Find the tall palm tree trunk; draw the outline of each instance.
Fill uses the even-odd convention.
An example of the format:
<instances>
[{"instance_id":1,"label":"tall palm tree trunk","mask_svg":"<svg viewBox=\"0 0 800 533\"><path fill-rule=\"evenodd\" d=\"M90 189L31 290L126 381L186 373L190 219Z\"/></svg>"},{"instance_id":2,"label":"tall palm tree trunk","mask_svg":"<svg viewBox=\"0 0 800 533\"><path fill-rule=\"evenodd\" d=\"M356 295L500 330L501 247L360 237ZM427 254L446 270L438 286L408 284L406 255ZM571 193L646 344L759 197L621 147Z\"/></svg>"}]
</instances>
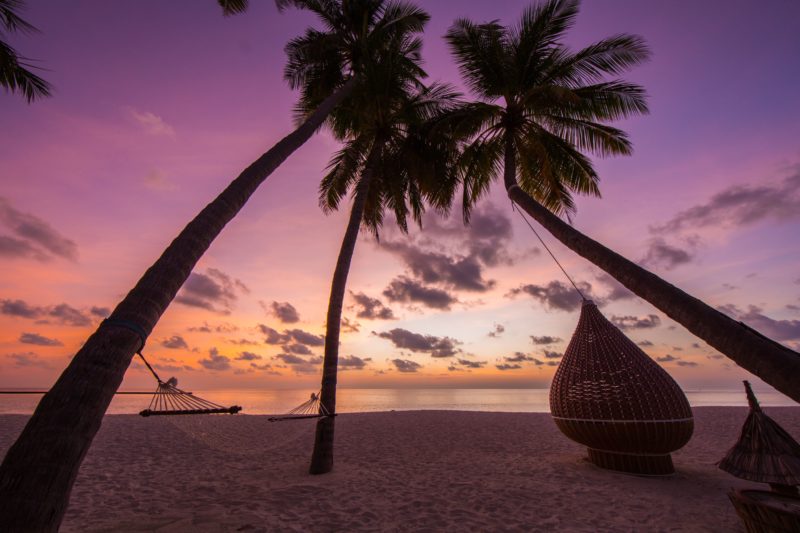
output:
<instances>
[{"instance_id":1,"label":"tall palm tree trunk","mask_svg":"<svg viewBox=\"0 0 800 533\"><path fill-rule=\"evenodd\" d=\"M367 159L363 173L357 187L353 204L333 276L326 322L326 330L320 402L331 416L320 417L317 422L314 445L309 474L317 475L330 472L333 466L333 452L336 406L336 394L340 329L344 298L349 270L354 252L367 199L369 186L373 173L373 166L380 156L381 142L376 142Z\"/></svg>"},{"instance_id":2,"label":"tall palm tree trunk","mask_svg":"<svg viewBox=\"0 0 800 533\"><path fill-rule=\"evenodd\" d=\"M742 367L794 400L800 403L800 354L766 337L742 323L734 320L643 268L583 234L541 205L518 186L515 175L515 152L512 142L507 141L505 159L504 181L509 198L523 209L563 244L602 269L638 296L649 302L688 330Z\"/></svg>"},{"instance_id":3,"label":"tall palm tree trunk","mask_svg":"<svg viewBox=\"0 0 800 533\"><path fill-rule=\"evenodd\" d=\"M321 126L328 115L352 90L355 82L351 80L322 103L306 121L247 168L212 202L205 207L183 230L114 310L108 320L92 334L47 394L43 397L30 420L0 466L0 531L57 531L67 506L71 489L82 461L100 427L104 413L120 384L134 354L143 342L133 328L140 329L145 336L149 334L197 262L223 228L240 210L259 185Z\"/></svg>"}]
</instances>

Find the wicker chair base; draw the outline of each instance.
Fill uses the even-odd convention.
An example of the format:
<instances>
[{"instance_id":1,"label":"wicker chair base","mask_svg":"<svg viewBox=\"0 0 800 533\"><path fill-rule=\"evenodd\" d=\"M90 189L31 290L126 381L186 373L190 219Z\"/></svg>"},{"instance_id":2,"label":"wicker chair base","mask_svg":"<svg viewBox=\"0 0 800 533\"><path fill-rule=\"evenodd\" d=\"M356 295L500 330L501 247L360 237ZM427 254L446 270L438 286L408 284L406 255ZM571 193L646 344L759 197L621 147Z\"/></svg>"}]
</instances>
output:
<instances>
[{"instance_id":1,"label":"wicker chair base","mask_svg":"<svg viewBox=\"0 0 800 533\"><path fill-rule=\"evenodd\" d=\"M674 473L674 468L670 454L659 455L645 454L618 453L588 448L588 457L590 461L601 468L640 475L656 476L669 475Z\"/></svg>"},{"instance_id":2,"label":"wicker chair base","mask_svg":"<svg viewBox=\"0 0 800 533\"><path fill-rule=\"evenodd\" d=\"M737 513L744 523L747 531L751 533L797 533L800 529L800 498L778 494L773 492L754 490L732 490L728 495L735 508Z\"/></svg>"}]
</instances>

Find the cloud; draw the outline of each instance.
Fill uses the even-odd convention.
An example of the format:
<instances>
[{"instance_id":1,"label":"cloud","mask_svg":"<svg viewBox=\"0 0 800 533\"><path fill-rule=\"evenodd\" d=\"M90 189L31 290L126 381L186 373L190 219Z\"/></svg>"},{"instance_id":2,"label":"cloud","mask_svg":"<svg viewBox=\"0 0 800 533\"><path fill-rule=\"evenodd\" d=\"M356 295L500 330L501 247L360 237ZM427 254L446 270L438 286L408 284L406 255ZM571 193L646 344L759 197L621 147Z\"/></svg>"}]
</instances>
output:
<instances>
[{"instance_id":1,"label":"cloud","mask_svg":"<svg viewBox=\"0 0 800 533\"><path fill-rule=\"evenodd\" d=\"M45 311L40 307L31 306L22 300L14 300L4 299L0 301L0 313L7 315L33 319L40 317Z\"/></svg>"},{"instance_id":2,"label":"cloud","mask_svg":"<svg viewBox=\"0 0 800 533\"><path fill-rule=\"evenodd\" d=\"M523 367L519 364L512 364L505 363L501 364L498 364L494 366L499 370L504 371L521 369Z\"/></svg>"},{"instance_id":3,"label":"cloud","mask_svg":"<svg viewBox=\"0 0 800 533\"><path fill-rule=\"evenodd\" d=\"M240 280L232 278L218 269L208 268L205 274L192 272L174 301L184 305L201 308L217 313L225 315L229 314L240 292L248 293L249 289Z\"/></svg>"},{"instance_id":4,"label":"cloud","mask_svg":"<svg viewBox=\"0 0 800 533\"><path fill-rule=\"evenodd\" d=\"M658 235L672 234L686 230L695 231L699 228L710 227L734 227L750 225L769 219L781 221L800 218L800 167L796 167L791 175L776 183L761 185L737 185L729 187L714 195L705 203L694 206L680 212L663 224L651 228L651 232Z\"/></svg>"},{"instance_id":5,"label":"cloud","mask_svg":"<svg viewBox=\"0 0 800 533\"><path fill-rule=\"evenodd\" d=\"M47 307L32 306L21 300L11 300L5 299L0 301L0 314L13 316L30 319L38 319L38 323L50 323L52 318L57 324L81 327L90 325L92 321L85 313L65 303Z\"/></svg>"},{"instance_id":6,"label":"cloud","mask_svg":"<svg viewBox=\"0 0 800 533\"><path fill-rule=\"evenodd\" d=\"M363 292L357 293L349 291L355 303L353 307L357 310L356 317L371 320L391 320L396 318L391 308L385 306L379 299L370 297Z\"/></svg>"},{"instance_id":7,"label":"cloud","mask_svg":"<svg viewBox=\"0 0 800 533\"><path fill-rule=\"evenodd\" d=\"M655 345L650 341L648 340L644 340L639 342L638 341L637 345L643 347L651 347Z\"/></svg>"},{"instance_id":8,"label":"cloud","mask_svg":"<svg viewBox=\"0 0 800 533\"><path fill-rule=\"evenodd\" d=\"M141 112L129 107L128 111L131 118L148 134L154 136L158 136L175 137L175 132L174 128L163 120L160 116L148 111Z\"/></svg>"},{"instance_id":9,"label":"cloud","mask_svg":"<svg viewBox=\"0 0 800 533\"><path fill-rule=\"evenodd\" d=\"M260 364L255 363L251 362L250 364L250 368L260 371L264 371L271 375L281 375L281 373L273 369L272 365L268 363Z\"/></svg>"},{"instance_id":10,"label":"cloud","mask_svg":"<svg viewBox=\"0 0 800 533\"><path fill-rule=\"evenodd\" d=\"M63 343L57 339L49 338L40 335L36 333L22 333L19 338L19 342L27 344L37 345L42 346L63 346Z\"/></svg>"},{"instance_id":11,"label":"cloud","mask_svg":"<svg viewBox=\"0 0 800 533\"><path fill-rule=\"evenodd\" d=\"M472 361L464 359L457 359L459 365L472 369L478 369L483 368L487 363L483 361Z\"/></svg>"},{"instance_id":12,"label":"cloud","mask_svg":"<svg viewBox=\"0 0 800 533\"><path fill-rule=\"evenodd\" d=\"M678 360L676 364L680 366L690 367L694 367L699 366L699 364L695 362L691 361Z\"/></svg>"},{"instance_id":13,"label":"cloud","mask_svg":"<svg viewBox=\"0 0 800 533\"><path fill-rule=\"evenodd\" d=\"M512 233L510 220L506 213L486 203L485 206L473 212L470 225L465 227L458 216L444 220L431 214L425 215L423 219L424 232L399 240L384 239L380 244L380 248L399 257L406 266L405 274L397 277L384 294L395 296L389 300L407 303L416 301L433 308L446 309L457 300L449 291L486 292L495 287L496 282L485 277L485 269L502 263L511 264L513 259L504 251Z\"/></svg>"},{"instance_id":14,"label":"cloud","mask_svg":"<svg viewBox=\"0 0 800 533\"><path fill-rule=\"evenodd\" d=\"M302 374L314 373L318 371L318 367L323 361L323 357L313 357L306 359L293 354L282 353L273 357L273 360L279 360L290 367L295 373Z\"/></svg>"},{"instance_id":15,"label":"cloud","mask_svg":"<svg viewBox=\"0 0 800 533\"><path fill-rule=\"evenodd\" d=\"M324 336L313 334L300 329L292 329L290 330L285 330L285 334L289 335L296 342L310 346L324 346Z\"/></svg>"},{"instance_id":16,"label":"cloud","mask_svg":"<svg viewBox=\"0 0 800 533\"><path fill-rule=\"evenodd\" d=\"M8 354L5 356L13 361L14 366L19 367L35 367L48 369L52 367L47 362L43 360L34 352L25 352L23 353L14 353Z\"/></svg>"},{"instance_id":17,"label":"cloud","mask_svg":"<svg viewBox=\"0 0 800 533\"><path fill-rule=\"evenodd\" d=\"M246 351L242 351L235 359L237 360L250 361L258 360L263 359L261 355Z\"/></svg>"},{"instance_id":18,"label":"cloud","mask_svg":"<svg viewBox=\"0 0 800 533\"><path fill-rule=\"evenodd\" d=\"M283 333L279 333L277 330L260 323L257 327L265 336L265 343L273 345L284 345L293 341L297 343L309 346L324 346L324 337L299 329L285 329Z\"/></svg>"},{"instance_id":19,"label":"cloud","mask_svg":"<svg viewBox=\"0 0 800 533\"><path fill-rule=\"evenodd\" d=\"M511 289L507 296L514 297L520 294L526 294L543 303L547 308L552 310L573 311L579 309L582 304L582 300L580 296L573 287L559 281L553 280L545 286L532 284L521 285L517 288ZM586 282L579 282L578 286L587 298L594 299L597 303L599 299L592 298L592 285Z\"/></svg>"},{"instance_id":20,"label":"cloud","mask_svg":"<svg viewBox=\"0 0 800 533\"><path fill-rule=\"evenodd\" d=\"M348 356L340 357L338 361L338 368L341 370L361 370L367 366L368 362L373 360L370 358L360 358L354 355L350 355Z\"/></svg>"},{"instance_id":21,"label":"cloud","mask_svg":"<svg viewBox=\"0 0 800 533\"><path fill-rule=\"evenodd\" d=\"M93 321L81 311L64 303L52 307L47 311L46 316L56 319L57 323L65 325L81 327L90 325Z\"/></svg>"},{"instance_id":22,"label":"cloud","mask_svg":"<svg viewBox=\"0 0 800 533\"><path fill-rule=\"evenodd\" d=\"M96 316L100 318L104 318L110 315L111 311L109 308L105 307L92 306L90 309L90 315Z\"/></svg>"},{"instance_id":23,"label":"cloud","mask_svg":"<svg viewBox=\"0 0 800 533\"><path fill-rule=\"evenodd\" d=\"M216 347L212 347L209 351L209 358L199 360L198 363L208 370L217 371L223 371L231 368L230 359L226 356L220 355Z\"/></svg>"},{"instance_id":24,"label":"cloud","mask_svg":"<svg viewBox=\"0 0 800 533\"><path fill-rule=\"evenodd\" d=\"M562 342L562 338L551 336L539 336L531 335L530 337L533 344L536 345L548 345L557 343Z\"/></svg>"},{"instance_id":25,"label":"cloud","mask_svg":"<svg viewBox=\"0 0 800 533\"><path fill-rule=\"evenodd\" d=\"M286 324L299 322L300 318L296 308L288 302L282 302L272 301L269 308L269 313L275 316L282 323L286 323Z\"/></svg>"},{"instance_id":26,"label":"cloud","mask_svg":"<svg viewBox=\"0 0 800 533\"><path fill-rule=\"evenodd\" d=\"M236 345L256 345L260 343L257 341L252 340L244 338L239 338L241 339L231 339L227 340L228 343Z\"/></svg>"},{"instance_id":27,"label":"cloud","mask_svg":"<svg viewBox=\"0 0 800 533\"><path fill-rule=\"evenodd\" d=\"M551 359L558 359L562 358L564 354L559 352L544 350L542 355L546 358Z\"/></svg>"},{"instance_id":28,"label":"cloud","mask_svg":"<svg viewBox=\"0 0 800 533\"><path fill-rule=\"evenodd\" d=\"M495 324L494 329L487 334L487 336L494 338L498 338L499 337L505 332L505 328L503 325L499 324Z\"/></svg>"},{"instance_id":29,"label":"cloud","mask_svg":"<svg viewBox=\"0 0 800 533\"><path fill-rule=\"evenodd\" d=\"M341 331L344 333L356 333L360 331L361 324L354 320L351 320L346 317L342 317L341 322Z\"/></svg>"},{"instance_id":30,"label":"cloud","mask_svg":"<svg viewBox=\"0 0 800 533\"><path fill-rule=\"evenodd\" d=\"M777 320L770 318L763 314L763 309L753 305L749 305L747 312L743 311L734 305L730 304L718 307L719 310L736 318L769 338L779 341L783 341L800 339L800 320Z\"/></svg>"},{"instance_id":31,"label":"cloud","mask_svg":"<svg viewBox=\"0 0 800 533\"><path fill-rule=\"evenodd\" d=\"M687 243L688 250L667 243L663 238L658 237L649 240L647 251L643 259L640 261L642 265L652 267L662 267L667 270L671 270L681 265L689 263L693 260L696 254L693 244L697 242L696 239Z\"/></svg>"},{"instance_id":32,"label":"cloud","mask_svg":"<svg viewBox=\"0 0 800 533\"><path fill-rule=\"evenodd\" d=\"M11 258L9 259L20 258L32 258L41 261L47 261L50 257L26 241L4 235L0 235L0 257Z\"/></svg>"},{"instance_id":33,"label":"cloud","mask_svg":"<svg viewBox=\"0 0 800 533\"><path fill-rule=\"evenodd\" d=\"M514 355L503 358L505 362L516 363L524 362L528 361L532 362L536 360L535 358L522 352L515 352Z\"/></svg>"},{"instance_id":34,"label":"cloud","mask_svg":"<svg viewBox=\"0 0 800 533\"><path fill-rule=\"evenodd\" d=\"M412 303L419 303L430 308L448 310L450 306L458 301L457 299L444 290L424 286L419 283L404 276L400 276L392 281L387 288L383 291L383 295L393 302Z\"/></svg>"},{"instance_id":35,"label":"cloud","mask_svg":"<svg viewBox=\"0 0 800 533\"><path fill-rule=\"evenodd\" d=\"M193 332L212 333L210 332L225 333L232 333L238 331L239 327L233 324L225 323L220 324L215 326L210 325L206 322L201 326L194 326L187 328L188 331Z\"/></svg>"},{"instance_id":36,"label":"cloud","mask_svg":"<svg viewBox=\"0 0 800 533\"><path fill-rule=\"evenodd\" d=\"M660 357L656 357L656 361L661 362L668 362L677 361L680 359L669 354L666 355Z\"/></svg>"},{"instance_id":37,"label":"cloud","mask_svg":"<svg viewBox=\"0 0 800 533\"><path fill-rule=\"evenodd\" d=\"M439 243L442 237L455 239L453 248L460 251L468 250L468 256L476 258L487 267L495 266L501 263L513 264L512 258L505 253L506 245L513 235L511 220L506 211L500 209L490 203L486 203L473 211L469 224L465 227L461 218L457 216L444 220L432 213L428 213L424 219L425 234L437 237Z\"/></svg>"},{"instance_id":38,"label":"cloud","mask_svg":"<svg viewBox=\"0 0 800 533\"><path fill-rule=\"evenodd\" d=\"M282 346L283 350L289 353L301 355L310 355L313 353L306 345L298 343L289 344Z\"/></svg>"},{"instance_id":39,"label":"cloud","mask_svg":"<svg viewBox=\"0 0 800 533\"><path fill-rule=\"evenodd\" d=\"M638 317L629 315L623 316L618 316L614 315L609 319L615 326L622 330L643 329L649 329L657 327L661 324L661 319L656 315L651 314L644 317Z\"/></svg>"},{"instance_id":40,"label":"cloud","mask_svg":"<svg viewBox=\"0 0 800 533\"><path fill-rule=\"evenodd\" d=\"M0 224L6 227L16 237L0 236L0 256L9 257L31 257L38 260L47 260L55 256L74 261L78 259L78 249L75 242L65 237L44 220L29 213L24 213L14 208L6 198L0 196Z\"/></svg>"},{"instance_id":41,"label":"cloud","mask_svg":"<svg viewBox=\"0 0 800 533\"><path fill-rule=\"evenodd\" d=\"M700 238L698 234L705 230L734 229L751 225L770 220L781 222L800 218L800 166L796 166L782 181L767 184L730 186L713 195L708 201L693 206L677 213L663 224L651 226L649 230L653 236L648 245L648 250L641 263L650 266L662 266L668 270L693 260ZM684 243L679 245L666 242L665 237Z\"/></svg>"},{"instance_id":42,"label":"cloud","mask_svg":"<svg viewBox=\"0 0 800 533\"><path fill-rule=\"evenodd\" d=\"M414 373L418 371L422 366L422 365L411 360L393 359L391 362L393 363L397 371L404 373Z\"/></svg>"},{"instance_id":43,"label":"cloud","mask_svg":"<svg viewBox=\"0 0 800 533\"><path fill-rule=\"evenodd\" d=\"M482 263L477 255L457 256L452 256L437 252L423 250L411 244L398 242L384 242L383 248L400 256L406 264L414 278L419 282L429 284L439 284L450 289L477 292L484 292L494 287L495 283L493 280L485 280L482 275L483 269Z\"/></svg>"},{"instance_id":44,"label":"cloud","mask_svg":"<svg viewBox=\"0 0 800 533\"><path fill-rule=\"evenodd\" d=\"M166 348L173 349L179 349L188 350L189 346L181 335L173 335L172 337L165 339L161 341L161 345Z\"/></svg>"},{"instance_id":45,"label":"cloud","mask_svg":"<svg viewBox=\"0 0 800 533\"><path fill-rule=\"evenodd\" d=\"M197 370L193 367L188 365L161 364L157 363L152 365L155 369L167 372L174 372L174 373L186 371L193 371Z\"/></svg>"},{"instance_id":46,"label":"cloud","mask_svg":"<svg viewBox=\"0 0 800 533\"><path fill-rule=\"evenodd\" d=\"M461 351L456 346L462 343L449 337L438 337L431 335L423 335L399 328L395 328L387 332L373 333L379 337L390 340L397 348L407 349L413 352L422 353L427 353L435 358L450 357Z\"/></svg>"},{"instance_id":47,"label":"cloud","mask_svg":"<svg viewBox=\"0 0 800 533\"><path fill-rule=\"evenodd\" d=\"M276 330L268 326L259 323L258 327L261 332L266 336L264 341L266 344L275 345L287 343L291 340L291 336L285 333L283 335Z\"/></svg>"},{"instance_id":48,"label":"cloud","mask_svg":"<svg viewBox=\"0 0 800 533\"><path fill-rule=\"evenodd\" d=\"M600 299L604 302L632 299L636 296L633 293L612 276L605 272L602 271L595 274L595 279L604 287L608 290L607 294Z\"/></svg>"}]
</instances>

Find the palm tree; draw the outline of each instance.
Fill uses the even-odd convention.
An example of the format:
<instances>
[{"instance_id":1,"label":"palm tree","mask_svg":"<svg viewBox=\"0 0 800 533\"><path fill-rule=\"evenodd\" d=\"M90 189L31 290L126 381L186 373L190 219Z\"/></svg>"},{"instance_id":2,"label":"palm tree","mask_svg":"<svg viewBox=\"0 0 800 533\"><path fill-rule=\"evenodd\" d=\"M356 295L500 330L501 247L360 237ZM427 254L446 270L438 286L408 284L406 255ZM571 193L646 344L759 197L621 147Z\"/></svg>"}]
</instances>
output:
<instances>
[{"instance_id":1,"label":"palm tree","mask_svg":"<svg viewBox=\"0 0 800 533\"><path fill-rule=\"evenodd\" d=\"M32 68L25 57L18 55L17 51L3 40L5 32L11 33L15 32L32 33L38 31L35 27L21 18L18 13L23 7L23 0L0 0L0 85L10 92L21 92L29 103L38 98L50 96L51 86L44 80L31 72L28 68Z\"/></svg>"},{"instance_id":2,"label":"palm tree","mask_svg":"<svg viewBox=\"0 0 800 533\"><path fill-rule=\"evenodd\" d=\"M473 141L465 148L464 205L466 219L471 206L486 192L502 163L504 184L510 198L565 245L607 272L625 286L738 364L793 399L800 402L800 355L734 320L576 230L557 215L573 211L573 193L598 195L598 176L583 150L600 155L628 155L632 147L625 133L604 123L648 111L641 86L606 77L618 75L647 58L648 50L639 36L621 35L605 39L572 53L560 41L575 21L580 3L576 0L551 0L525 10L518 24L510 29L497 23L476 24L468 20L457 20L445 35L464 80L480 100L465 107L462 126Z\"/></svg>"},{"instance_id":3,"label":"palm tree","mask_svg":"<svg viewBox=\"0 0 800 533\"><path fill-rule=\"evenodd\" d=\"M360 229L364 227L377 237L386 211L392 211L400 229L407 233L409 215L419 223L426 203L442 209L448 204L441 202L438 183L450 181L444 174L456 171L456 152L445 137L437 133L436 122L453 107L456 95L447 85L422 86L420 79L426 74L418 67L420 40L398 36L396 51L382 56L367 84L344 105L340 106L329 118L329 125L337 138L344 142L344 147L334 155L320 187L320 205L327 212L337 209L348 191L352 191L353 201L347 226L335 268L327 313L323 369L320 401L321 411L335 416L337 372L341 317L348 273ZM334 416L323 416L317 422L310 474L323 474L333 469Z\"/></svg>"},{"instance_id":4,"label":"palm tree","mask_svg":"<svg viewBox=\"0 0 800 533\"><path fill-rule=\"evenodd\" d=\"M132 359L200 258L223 228L240 210L262 182L290 155L321 127L329 113L363 82L363 67L365 59L383 52L395 33L405 34L420 30L428 16L405 5L384 7L382 1L304 0L277 0L280 8L291 6L307 7L331 23L324 32L326 47L310 50L297 46L297 39L287 45L288 61L287 78L293 89L305 82L324 79L327 84L303 89L300 102L317 101L317 107L307 106L300 125L247 168L187 225L114 310L109 318L89 337L50 390L42 399L20 435L7 453L0 468L0 531L28 530L57 531L67 506L70 492L82 461L102 421L103 416ZM346 3L354 14L361 5L363 18L345 20L340 16ZM320 63L330 68L324 71L316 70ZM334 66L340 70L337 76L332 70Z\"/></svg>"}]
</instances>

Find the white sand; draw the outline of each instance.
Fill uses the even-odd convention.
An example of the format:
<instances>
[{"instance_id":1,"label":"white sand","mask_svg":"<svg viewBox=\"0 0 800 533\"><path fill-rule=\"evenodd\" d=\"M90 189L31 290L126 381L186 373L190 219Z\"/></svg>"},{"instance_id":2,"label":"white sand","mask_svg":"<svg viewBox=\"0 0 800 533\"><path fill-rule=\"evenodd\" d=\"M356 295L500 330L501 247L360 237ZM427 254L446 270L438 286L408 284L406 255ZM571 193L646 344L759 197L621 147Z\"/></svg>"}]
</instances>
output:
<instances>
[{"instance_id":1,"label":"white sand","mask_svg":"<svg viewBox=\"0 0 800 533\"><path fill-rule=\"evenodd\" d=\"M735 441L747 411L743 408L708 407L695 409L696 429L690 444L672 456L678 473L666 478L639 477L602 470L584 460L585 449L562 436L547 414L432 411L347 414L338 416L335 471L325 476L307 476L315 422L311 420L271 423L263 416L166 417L108 416L79 474L62 530L67 531L431 531L744 531L725 493L732 487L759 487L719 471L714 464ZM21 429L27 417L8 415L0 417L0 453L4 453ZM800 408L767 408L767 412L796 437L800 437Z\"/></svg>"}]
</instances>

